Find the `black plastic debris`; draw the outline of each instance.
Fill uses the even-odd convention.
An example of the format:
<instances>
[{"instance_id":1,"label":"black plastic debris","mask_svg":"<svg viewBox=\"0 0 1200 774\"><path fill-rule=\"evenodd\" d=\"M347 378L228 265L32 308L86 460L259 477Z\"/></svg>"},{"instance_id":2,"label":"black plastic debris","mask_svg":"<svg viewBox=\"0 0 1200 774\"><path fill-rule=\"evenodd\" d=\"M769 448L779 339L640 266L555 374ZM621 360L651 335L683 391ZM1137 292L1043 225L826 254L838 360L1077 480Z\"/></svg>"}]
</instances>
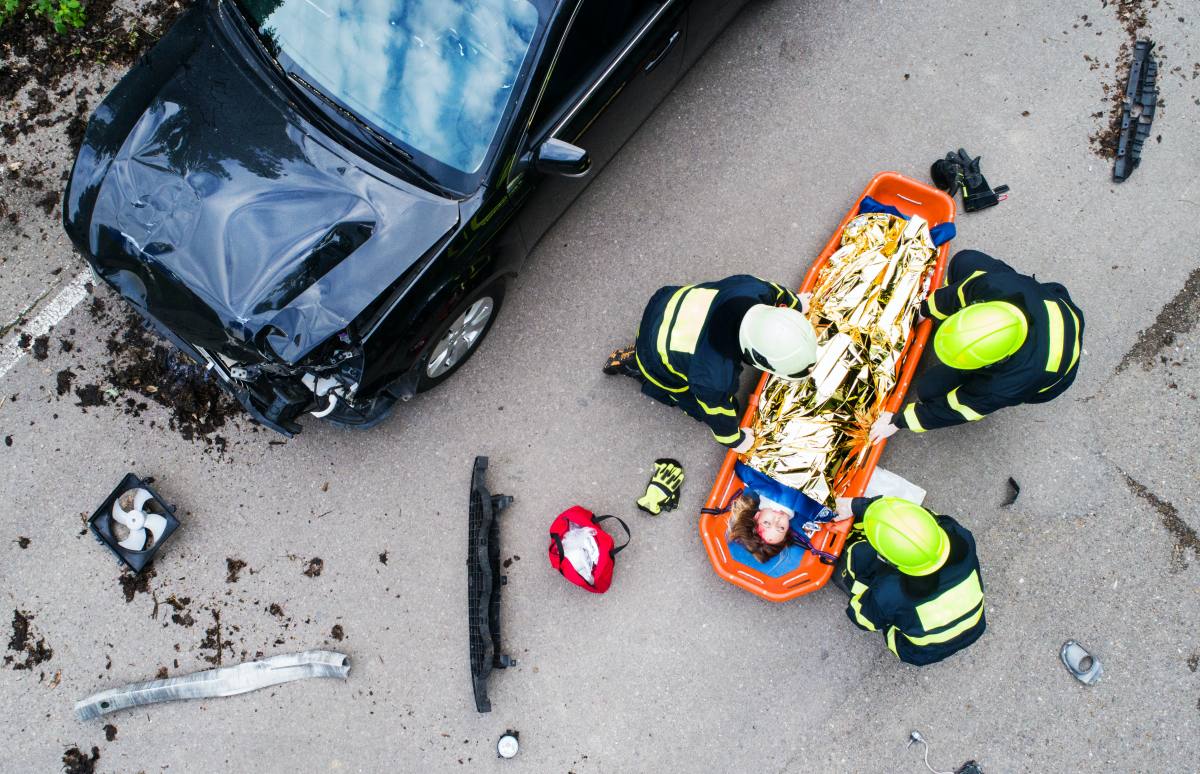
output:
<instances>
[{"instance_id":1,"label":"black plastic debris","mask_svg":"<svg viewBox=\"0 0 1200 774\"><path fill-rule=\"evenodd\" d=\"M179 522L171 508L150 485L130 472L105 499L89 520L89 526L96 538L110 548L124 564L136 573L140 573L151 561L159 549L178 527ZM115 515L114 507L126 494L131 494L136 502L141 501L135 509L119 507L119 514ZM127 523L122 525L117 518L124 518ZM138 495L139 489L146 494Z\"/></svg>"},{"instance_id":2,"label":"black plastic debris","mask_svg":"<svg viewBox=\"0 0 1200 774\"><path fill-rule=\"evenodd\" d=\"M1158 66L1152 52L1155 43L1147 40L1136 41L1128 82L1126 86L1121 128L1112 178L1118 182L1126 180L1139 165L1145 142L1150 137L1150 129L1156 110L1158 95L1156 86Z\"/></svg>"},{"instance_id":3,"label":"black plastic debris","mask_svg":"<svg viewBox=\"0 0 1200 774\"><path fill-rule=\"evenodd\" d=\"M492 495L486 486L487 456L477 456L474 463L470 494L467 565L468 569L468 608L470 659L474 695L477 709L480 713L491 712L491 704L487 694L487 681L493 669L514 666L518 662L501 653L500 630L500 589L508 580L500 572L499 524L496 516L513 502L513 498L505 495Z\"/></svg>"},{"instance_id":4,"label":"black plastic debris","mask_svg":"<svg viewBox=\"0 0 1200 774\"><path fill-rule=\"evenodd\" d=\"M1007 488L1008 490L1005 498L1001 505L1005 507L1009 506L1015 503L1021 490L1018 482L1012 477L1008 477L1007 482Z\"/></svg>"}]
</instances>

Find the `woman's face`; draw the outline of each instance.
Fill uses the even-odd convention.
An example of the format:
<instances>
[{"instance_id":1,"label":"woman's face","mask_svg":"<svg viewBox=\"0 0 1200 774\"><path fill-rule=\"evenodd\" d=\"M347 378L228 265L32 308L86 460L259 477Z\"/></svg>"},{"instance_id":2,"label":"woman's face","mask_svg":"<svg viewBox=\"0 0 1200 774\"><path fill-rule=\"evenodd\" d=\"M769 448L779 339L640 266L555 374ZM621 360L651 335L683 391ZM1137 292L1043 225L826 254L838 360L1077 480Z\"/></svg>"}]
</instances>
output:
<instances>
[{"instance_id":1,"label":"woman's face","mask_svg":"<svg viewBox=\"0 0 1200 774\"><path fill-rule=\"evenodd\" d=\"M764 509L757 512L755 517L756 525L756 531L765 543L774 545L784 542L789 530L789 518L785 513L775 510Z\"/></svg>"}]
</instances>

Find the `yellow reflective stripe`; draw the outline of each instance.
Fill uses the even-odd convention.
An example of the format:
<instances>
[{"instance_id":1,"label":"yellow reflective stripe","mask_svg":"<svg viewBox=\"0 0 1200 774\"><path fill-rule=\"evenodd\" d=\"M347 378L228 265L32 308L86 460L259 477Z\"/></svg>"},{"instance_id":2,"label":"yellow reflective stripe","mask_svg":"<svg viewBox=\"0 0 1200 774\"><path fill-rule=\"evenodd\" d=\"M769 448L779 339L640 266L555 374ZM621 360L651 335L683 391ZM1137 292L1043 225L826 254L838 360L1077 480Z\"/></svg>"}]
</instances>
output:
<instances>
[{"instance_id":1,"label":"yellow reflective stripe","mask_svg":"<svg viewBox=\"0 0 1200 774\"><path fill-rule=\"evenodd\" d=\"M712 432L714 438L718 443L725 444L735 443L741 436L741 431L740 427L737 431L730 435L724 436L717 435L716 431L714 429Z\"/></svg>"},{"instance_id":2,"label":"yellow reflective stripe","mask_svg":"<svg viewBox=\"0 0 1200 774\"><path fill-rule=\"evenodd\" d=\"M1074 368L1078 361L1081 345L1081 330L1080 322L1078 317L1070 306L1065 306L1073 318L1075 337L1072 358L1067 370L1068 373Z\"/></svg>"},{"instance_id":3,"label":"yellow reflective stripe","mask_svg":"<svg viewBox=\"0 0 1200 774\"><path fill-rule=\"evenodd\" d=\"M894 626L887 631L886 640L888 649L899 658L899 655L896 649L895 638L897 630Z\"/></svg>"},{"instance_id":4,"label":"yellow reflective stripe","mask_svg":"<svg viewBox=\"0 0 1200 774\"><path fill-rule=\"evenodd\" d=\"M930 293L926 300L931 316L938 320L945 320L947 316L940 311L936 306L935 302L936 292Z\"/></svg>"},{"instance_id":5,"label":"yellow reflective stripe","mask_svg":"<svg viewBox=\"0 0 1200 774\"><path fill-rule=\"evenodd\" d=\"M876 627L874 623L863 615L861 611L861 593L851 597L850 606L857 622L870 631L876 631Z\"/></svg>"},{"instance_id":6,"label":"yellow reflective stripe","mask_svg":"<svg viewBox=\"0 0 1200 774\"><path fill-rule=\"evenodd\" d=\"M979 622L983 614L982 600L975 614L965 619L958 624L944 631L922 636L915 637L904 634L905 638L914 645L921 646L946 642L951 640L972 628Z\"/></svg>"},{"instance_id":7,"label":"yellow reflective stripe","mask_svg":"<svg viewBox=\"0 0 1200 774\"><path fill-rule=\"evenodd\" d=\"M925 428L921 424L916 413L916 403L914 402L907 405L903 412L904 419L909 430L919 433L925 432Z\"/></svg>"},{"instance_id":8,"label":"yellow reflective stripe","mask_svg":"<svg viewBox=\"0 0 1200 774\"><path fill-rule=\"evenodd\" d=\"M1061 311L1057 303L1052 301L1044 301L1049 320L1049 353L1045 368L1049 372L1057 372L1060 368L1063 351L1064 323Z\"/></svg>"},{"instance_id":9,"label":"yellow reflective stripe","mask_svg":"<svg viewBox=\"0 0 1200 774\"><path fill-rule=\"evenodd\" d=\"M964 290L967 284L979 276L983 275L985 272L981 270L977 270L959 284L957 291L957 296L962 307L968 305L965 299Z\"/></svg>"},{"instance_id":10,"label":"yellow reflective stripe","mask_svg":"<svg viewBox=\"0 0 1200 774\"><path fill-rule=\"evenodd\" d=\"M852 585L851 592L853 596L860 596L863 592L868 590L870 588L859 581L855 580Z\"/></svg>"},{"instance_id":11,"label":"yellow reflective stripe","mask_svg":"<svg viewBox=\"0 0 1200 774\"><path fill-rule=\"evenodd\" d=\"M862 541L856 540L850 543L849 540L844 548L843 554L846 571L851 579L855 579L852 561L852 550ZM856 595L858 592L857 588L852 589L852 595ZM858 584L857 579L854 584Z\"/></svg>"},{"instance_id":12,"label":"yellow reflective stripe","mask_svg":"<svg viewBox=\"0 0 1200 774\"><path fill-rule=\"evenodd\" d=\"M733 408L719 407L714 408L709 406L697 397L696 400L697 404L707 413L711 415L718 415L737 416Z\"/></svg>"},{"instance_id":13,"label":"yellow reflective stripe","mask_svg":"<svg viewBox=\"0 0 1200 774\"><path fill-rule=\"evenodd\" d=\"M683 381L687 381L686 377L673 369L669 361L667 346L668 336L676 309L683 294L693 287L689 285L681 288L674 293L665 308L662 322L657 333L657 351L664 366Z\"/></svg>"},{"instance_id":14,"label":"yellow reflective stripe","mask_svg":"<svg viewBox=\"0 0 1200 774\"><path fill-rule=\"evenodd\" d=\"M672 393L681 393L688 390L687 385L676 388L668 387L662 384L649 373L635 353L635 359L641 373L646 379L659 388Z\"/></svg>"},{"instance_id":15,"label":"yellow reflective stripe","mask_svg":"<svg viewBox=\"0 0 1200 774\"><path fill-rule=\"evenodd\" d=\"M699 337L707 318L710 306L717 293L716 289L705 289L695 288L681 298L675 323L670 329L669 340L669 348L673 351L693 354Z\"/></svg>"},{"instance_id":16,"label":"yellow reflective stripe","mask_svg":"<svg viewBox=\"0 0 1200 774\"><path fill-rule=\"evenodd\" d=\"M916 613L923 629L929 631L940 628L960 618L978 606L984 599L978 572L973 571L968 577L935 598L916 607Z\"/></svg>"},{"instance_id":17,"label":"yellow reflective stripe","mask_svg":"<svg viewBox=\"0 0 1200 774\"><path fill-rule=\"evenodd\" d=\"M947 399L949 406L969 421L976 421L983 418L983 415L976 412L958 400L957 394L959 387L957 387L947 395Z\"/></svg>"}]
</instances>

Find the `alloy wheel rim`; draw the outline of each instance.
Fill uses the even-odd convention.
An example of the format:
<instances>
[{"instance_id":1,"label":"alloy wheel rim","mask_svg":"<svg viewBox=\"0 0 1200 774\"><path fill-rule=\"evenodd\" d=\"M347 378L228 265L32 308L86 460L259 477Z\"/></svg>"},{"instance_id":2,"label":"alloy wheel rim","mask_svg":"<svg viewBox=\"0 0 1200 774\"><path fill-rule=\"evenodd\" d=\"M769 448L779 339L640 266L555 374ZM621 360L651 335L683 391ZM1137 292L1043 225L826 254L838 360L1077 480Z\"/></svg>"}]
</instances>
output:
<instances>
[{"instance_id":1,"label":"alloy wheel rim","mask_svg":"<svg viewBox=\"0 0 1200 774\"><path fill-rule=\"evenodd\" d=\"M492 297L482 297L469 306L450 326L446 332L433 348L426 367L426 373L429 378L437 378L443 375L463 361L476 345L482 336L492 315L494 307Z\"/></svg>"}]
</instances>

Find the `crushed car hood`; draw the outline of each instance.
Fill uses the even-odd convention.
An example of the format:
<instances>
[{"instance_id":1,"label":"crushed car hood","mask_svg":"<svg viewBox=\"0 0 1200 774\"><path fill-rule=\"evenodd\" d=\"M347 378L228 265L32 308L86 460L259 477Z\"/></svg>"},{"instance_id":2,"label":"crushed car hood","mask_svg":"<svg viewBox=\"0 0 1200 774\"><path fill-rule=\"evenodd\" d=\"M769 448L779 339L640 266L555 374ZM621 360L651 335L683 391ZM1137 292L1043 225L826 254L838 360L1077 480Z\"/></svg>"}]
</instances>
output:
<instances>
[{"instance_id":1,"label":"crushed car hood","mask_svg":"<svg viewBox=\"0 0 1200 774\"><path fill-rule=\"evenodd\" d=\"M119 103L97 110L71 184L81 179L95 191L86 225L86 251L98 272L130 299L183 337L209 343L222 336L262 350L264 341L283 362L294 363L330 336L342 330L459 221L458 205L383 172L341 149L304 119L232 41L217 32L211 16L176 35L170 71L152 73L150 63L139 63L109 98ZM120 99L141 98L140 115L123 121L104 119L131 108ZM89 199L69 191L68 205ZM154 88L138 87L137 78L144 77Z\"/></svg>"}]
</instances>

